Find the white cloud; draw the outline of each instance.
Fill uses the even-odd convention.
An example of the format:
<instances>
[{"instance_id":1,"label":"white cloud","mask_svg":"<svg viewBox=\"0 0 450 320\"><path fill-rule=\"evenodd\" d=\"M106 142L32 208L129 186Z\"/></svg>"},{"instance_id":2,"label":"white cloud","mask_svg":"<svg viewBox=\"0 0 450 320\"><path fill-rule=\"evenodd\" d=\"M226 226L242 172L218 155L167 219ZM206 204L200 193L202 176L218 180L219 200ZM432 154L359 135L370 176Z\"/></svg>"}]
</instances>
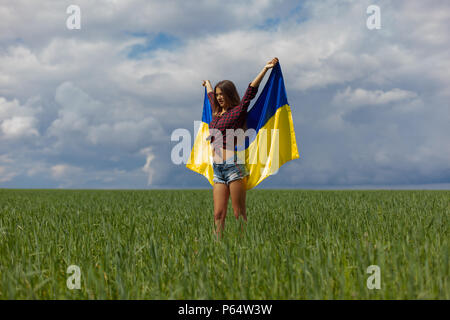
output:
<instances>
[{"instance_id":1,"label":"white cloud","mask_svg":"<svg viewBox=\"0 0 450 320\"><path fill-rule=\"evenodd\" d=\"M48 135L57 137L59 147L70 147L70 141L76 136L78 143L104 146L130 150L135 151L141 146L148 143L149 141L160 142L164 134L164 131L158 121L150 116L144 117L142 114L130 112L128 108L117 107L116 104L107 106L106 104L94 99L82 90L70 82L64 82L56 90L55 100L59 103L61 107L58 112L58 118L53 121L47 131Z\"/></svg>"},{"instance_id":2,"label":"white cloud","mask_svg":"<svg viewBox=\"0 0 450 320\"><path fill-rule=\"evenodd\" d=\"M69 179L74 176L79 174L83 171L82 168L79 168L71 165L65 164L58 164L51 167L51 174L53 178L60 180L65 180Z\"/></svg>"},{"instance_id":3,"label":"white cloud","mask_svg":"<svg viewBox=\"0 0 450 320\"><path fill-rule=\"evenodd\" d=\"M40 136L37 127L38 121L35 115L42 111L42 108L34 108L30 105L36 101L36 98L29 99L26 104L22 106L17 99L10 101L0 96L0 139L18 139L26 137Z\"/></svg>"},{"instance_id":4,"label":"white cloud","mask_svg":"<svg viewBox=\"0 0 450 320\"><path fill-rule=\"evenodd\" d=\"M148 186L152 184L153 178L155 171L155 169L151 167L151 162L154 160L155 156L153 152L151 147L147 147L140 150L140 154L142 154L146 156L146 162L142 169L148 176L147 184Z\"/></svg>"},{"instance_id":5,"label":"white cloud","mask_svg":"<svg viewBox=\"0 0 450 320\"><path fill-rule=\"evenodd\" d=\"M13 172L11 167L0 166L0 183L7 182L13 179L17 174L18 173L14 171Z\"/></svg>"},{"instance_id":6,"label":"white cloud","mask_svg":"<svg viewBox=\"0 0 450 320\"><path fill-rule=\"evenodd\" d=\"M34 128L36 120L32 117L12 117L14 118L4 120L1 125L2 132L5 137L12 137L12 138L24 136L33 136L33 135L37 136L39 135L38 131Z\"/></svg>"},{"instance_id":7,"label":"white cloud","mask_svg":"<svg viewBox=\"0 0 450 320\"><path fill-rule=\"evenodd\" d=\"M341 104L349 106L372 105L379 105L396 103L400 101L417 98L417 93L397 88L392 89L388 91L378 90L366 90L361 88L357 88L353 90L351 87L347 87L344 91L338 91L333 98L333 103L337 104Z\"/></svg>"}]
</instances>

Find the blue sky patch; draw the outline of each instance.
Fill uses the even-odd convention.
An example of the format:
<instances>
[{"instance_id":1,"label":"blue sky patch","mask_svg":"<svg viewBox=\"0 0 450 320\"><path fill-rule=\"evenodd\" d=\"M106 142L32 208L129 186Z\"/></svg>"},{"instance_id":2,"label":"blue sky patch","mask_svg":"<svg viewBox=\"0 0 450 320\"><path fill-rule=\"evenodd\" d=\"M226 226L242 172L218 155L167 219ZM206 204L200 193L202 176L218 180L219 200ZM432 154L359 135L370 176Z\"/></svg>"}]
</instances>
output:
<instances>
[{"instance_id":1,"label":"blue sky patch","mask_svg":"<svg viewBox=\"0 0 450 320\"><path fill-rule=\"evenodd\" d=\"M139 44L131 46L128 56L131 59L139 59L145 56L146 54L158 49L174 50L175 49L182 45L182 41L178 38L172 35L165 33L150 34L141 32L130 33L132 36L139 37L143 37L147 39L145 44Z\"/></svg>"}]
</instances>

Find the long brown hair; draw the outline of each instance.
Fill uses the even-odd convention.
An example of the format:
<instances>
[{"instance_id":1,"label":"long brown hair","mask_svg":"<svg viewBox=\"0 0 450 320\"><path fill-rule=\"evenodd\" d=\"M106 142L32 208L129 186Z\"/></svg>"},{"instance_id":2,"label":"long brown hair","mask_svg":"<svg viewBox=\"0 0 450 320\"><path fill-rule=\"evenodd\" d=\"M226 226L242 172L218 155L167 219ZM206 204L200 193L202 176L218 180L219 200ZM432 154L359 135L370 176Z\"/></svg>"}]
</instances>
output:
<instances>
[{"instance_id":1,"label":"long brown hair","mask_svg":"<svg viewBox=\"0 0 450 320\"><path fill-rule=\"evenodd\" d=\"M216 94L216 88L220 88L224 96L225 104L228 107L239 105L240 101L240 98L236 88L233 82L229 80L222 80L215 85L214 90L214 94ZM217 116L218 115L223 111L223 109L219 104L217 100L217 97L215 95L213 110L213 115Z\"/></svg>"}]
</instances>

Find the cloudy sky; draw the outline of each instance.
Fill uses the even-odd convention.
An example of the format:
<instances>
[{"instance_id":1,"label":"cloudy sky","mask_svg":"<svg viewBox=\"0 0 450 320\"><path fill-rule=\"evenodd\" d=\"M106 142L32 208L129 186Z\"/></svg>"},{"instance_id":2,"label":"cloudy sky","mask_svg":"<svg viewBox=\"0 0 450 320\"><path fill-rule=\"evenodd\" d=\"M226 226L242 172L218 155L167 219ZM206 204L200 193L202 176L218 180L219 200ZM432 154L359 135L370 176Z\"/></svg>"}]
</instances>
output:
<instances>
[{"instance_id":1,"label":"cloudy sky","mask_svg":"<svg viewBox=\"0 0 450 320\"><path fill-rule=\"evenodd\" d=\"M410 187L450 189L450 34L447 29L450 18L450 1L432 1L282 1L272 0L236 1L183 1L112 0L82 1L42 0L38 1L2 0L0 4L0 188L88 188L97 189L210 188L208 181L201 175L171 161L171 150L178 142L171 142L171 133L178 128L188 129L194 136L194 122L201 119L204 89L201 85L203 79L210 79L213 85L223 79L233 80L242 96L246 87L272 57L278 57L282 68L301 158L283 165L277 175L268 178L255 188L406 188ZM81 8L81 29L69 29L65 22L71 14L65 11L72 4ZM371 4L380 7L381 29L368 29L366 22L371 14L366 11Z\"/></svg>"}]
</instances>

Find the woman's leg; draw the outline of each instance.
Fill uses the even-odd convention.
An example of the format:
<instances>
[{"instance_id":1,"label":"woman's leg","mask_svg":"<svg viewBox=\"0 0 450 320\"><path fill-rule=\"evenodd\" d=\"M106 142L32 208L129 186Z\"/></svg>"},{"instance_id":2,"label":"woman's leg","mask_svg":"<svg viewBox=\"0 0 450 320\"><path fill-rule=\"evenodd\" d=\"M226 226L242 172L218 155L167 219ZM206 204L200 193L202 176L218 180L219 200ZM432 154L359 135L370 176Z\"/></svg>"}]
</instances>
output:
<instances>
[{"instance_id":1,"label":"woman's leg","mask_svg":"<svg viewBox=\"0 0 450 320\"><path fill-rule=\"evenodd\" d=\"M214 183L213 189L214 211L214 216L216 231L215 230L218 239L219 235L223 235L223 233L227 211L227 207L230 193L230 189L226 184L218 183Z\"/></svg>"},{"instance_id":2,"label":"woman's leg","mask_svg":"<svg viewBox=\"0 0 450 320\"><path fill-rule=\"evenodd\" d=\"M239 216L242 216L245 224L247 222L246 209L246 181L247 177L242 178L244 179L235 180L229 183L230 193L231 195L232 205L234 212L235 218L239 220ZM241 229L243 232L243 225L241 225Z\"/></svg>"}]
</instances>

